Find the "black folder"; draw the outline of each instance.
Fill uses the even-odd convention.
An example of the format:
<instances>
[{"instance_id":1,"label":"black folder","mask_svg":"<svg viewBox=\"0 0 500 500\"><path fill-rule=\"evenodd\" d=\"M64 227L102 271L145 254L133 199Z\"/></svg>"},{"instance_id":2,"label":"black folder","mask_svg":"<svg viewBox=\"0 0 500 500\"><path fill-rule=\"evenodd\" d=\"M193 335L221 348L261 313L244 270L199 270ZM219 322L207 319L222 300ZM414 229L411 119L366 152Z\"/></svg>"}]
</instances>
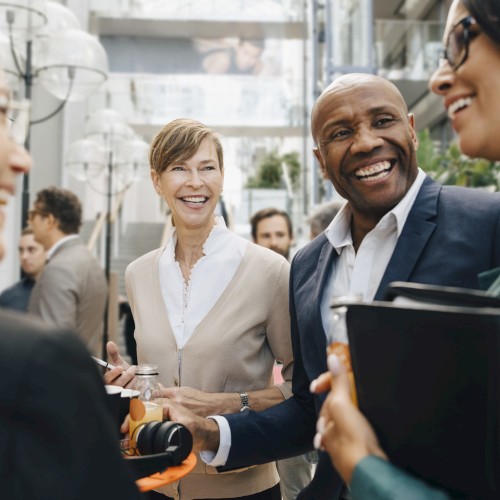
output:
<instances>
[{"instance_id":1,"label":"black folder","mask_svg":"<svg viewBox=\"0 0 500 500\"><path fill-rule=\"evenodd\" d=\"M455 498L500 498L500 309L484 307L458 307L427 304L411 307L385 302L348 305L347 323L352 363L360 409L372 424L383 448L393 463L432 484L445 489Z\"/></svg>"}]
</instances>

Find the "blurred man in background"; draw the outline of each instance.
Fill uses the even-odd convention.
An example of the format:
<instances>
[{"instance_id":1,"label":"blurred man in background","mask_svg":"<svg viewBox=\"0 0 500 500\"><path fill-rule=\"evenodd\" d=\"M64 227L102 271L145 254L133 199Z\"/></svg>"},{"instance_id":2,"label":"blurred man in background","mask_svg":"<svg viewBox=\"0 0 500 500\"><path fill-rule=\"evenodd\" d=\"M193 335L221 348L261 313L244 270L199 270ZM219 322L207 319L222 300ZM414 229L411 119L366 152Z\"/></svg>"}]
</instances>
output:
<instances>
[{"instance_id":1,"label":"blurred man in background","mask_svg":"<svg viewBox=\"0 0 500 500\"><path fill-rule=\"evenodd\" d=\"M259 245L268 248L289 259L291 246L294 244L292 222L287 212L274 208L265 208L254 213L250 220L251 226L251 234L254 242Z\"/></svg>"},{"instance_id":2,"label":"blurred man in background","mask_svg":"<svg viewBox=\"0 0 500 500\"><path fill-rule=\"evenodd\" d=\"M46 255L43 246L34 239L32 228L28 228L23 229L18 247L20 263L23 275L21 280L4 290L0 295L0 306L11 309L23 312L27 311L32 290L45 265Z\"/></svg>"},{"instance_id":3,"label":"blurred man in background","mask_svg":"<svg viewBox=\"0 0 500 500\"><path fill-rule=\"evenodd\" d=\"M94 356L101 356L103 349L103 329L107 298L107 284L104 271L78 235L81 224L82 212L81 203L75 194L65 189L54 187L49 187L38 192L29 215L29 223L36 240L41 243L47 252L48 261L42 274L34 287L29 304L29 311L41 317L47 325L75 330Z\"/></svg>"},{"instance_id":4,"label":"blurred man in background","mask_svg":"<svg viewBox=\"0 0 500 500\"><path fill-rule=\"evenodd\" d=\"M325 230L329 225L337 214L344 202L331 201L333 202L327 202L316 207L308 219L310 226L310 239L312 240Z\"/></svg>"}]
</instances>

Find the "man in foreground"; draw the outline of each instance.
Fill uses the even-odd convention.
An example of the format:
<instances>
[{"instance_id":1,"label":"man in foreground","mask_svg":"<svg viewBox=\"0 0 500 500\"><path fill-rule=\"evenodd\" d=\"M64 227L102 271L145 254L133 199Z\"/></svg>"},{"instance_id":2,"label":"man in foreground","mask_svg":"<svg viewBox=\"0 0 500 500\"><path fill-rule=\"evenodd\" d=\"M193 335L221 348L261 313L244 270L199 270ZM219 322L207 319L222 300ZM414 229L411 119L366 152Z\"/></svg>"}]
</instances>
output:
<instances>
[{"instance_id":1,"label":"man in foreground","mask_svg":"<svg viewBox=\"0 0 500 500\"><path fill-rule=\"evenodd\" d=\"M49 330L33 318L10 311L0 310L0 392L2 396L0 415L0 481L2 485L1 498L21 500L75 500L120 498L134 500L141 497L119 449L115 426L108 412L106 396L100 375L84 346L72 332ZM0 260L5 250L2 237L5 215L3 208L15 192L16 176L29 172L31 161L25 149L16 144L10 135L7 116L12 103L0 69Z\"/></svg>"}]
</instances>

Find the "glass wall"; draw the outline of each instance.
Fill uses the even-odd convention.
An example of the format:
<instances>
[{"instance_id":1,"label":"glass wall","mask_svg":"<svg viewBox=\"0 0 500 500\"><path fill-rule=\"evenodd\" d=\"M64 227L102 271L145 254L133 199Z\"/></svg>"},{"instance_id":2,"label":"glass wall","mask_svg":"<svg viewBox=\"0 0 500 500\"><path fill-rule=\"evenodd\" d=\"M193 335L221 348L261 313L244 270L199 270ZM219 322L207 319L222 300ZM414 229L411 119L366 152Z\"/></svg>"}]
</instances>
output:
<instances>
[{"instance_id":1,"label":"glass wall","mask_svg":"<svg viewBox=\"0 0 500 500\"><path fill-rule=\"evenodd\" d=\"M194 118L212 127L224 137L226 171L224 191L225 200L234 212L234 219L240 223L247 217L248 202L242 202L247 179L254 176L259 166L259 155L254 153L263 149L268 153L277 150L282 154L293 151L305 158L304 148L305 92L305 65L307 61L304 45L308 35L304 2L300 0L174 0L164 1L115 0L107 1L91 1L93 13L93 26L108 54L110 70L108 83L87 102L87 112L109 107L120 112L131 126L147 141L168 121L181 117Z\"/></svg>"},{"instance_id":2,"label":"glass wall","mask_svg":"<svg viewBox=\"0 0 500 500\"><path fill-rule=\"evenodd\" d=\"M158 19L164 18L169 19L193 19L200 18L210 20L231 20L242 19L248 21L268 21L272 20L283 21L303 21L303 5L302 0L173 0L90 0L91 10L100 14L137 17L154 15Z\"/></svg>"},{"instance_id":3,"label":"glass wall","mask_svg":"<svg viewBox=\"0 0 500 500\"><path fill-rule=\"evenodd\" d=\"M441 40L443 29L442 23L435 21L375 20L375 29L376 64L379 74L390 79L428 80L437 67L442 46Z\"/></svg>"},{"instance_id":4,"label":"glass wall","mask_svg":"<svg viewBox=\"0 0 500 500\"><path fill-rule=\"evenodd\" d=\"M327 71L331 79L337 74L363 70L367 72L373 72L372 41L372 0L328 0L327 5L327 30L327 39L329 50Z\"/></svg>"}]
</instances>

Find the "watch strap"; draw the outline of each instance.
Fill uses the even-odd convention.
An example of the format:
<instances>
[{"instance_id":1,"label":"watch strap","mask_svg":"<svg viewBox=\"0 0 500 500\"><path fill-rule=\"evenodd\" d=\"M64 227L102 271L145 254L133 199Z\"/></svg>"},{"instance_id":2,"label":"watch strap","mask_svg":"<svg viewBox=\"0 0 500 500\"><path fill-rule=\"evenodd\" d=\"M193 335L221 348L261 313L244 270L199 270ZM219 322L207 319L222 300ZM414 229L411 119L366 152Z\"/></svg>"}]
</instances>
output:
<instances>
[{"instance_id":1,"label":"watch strap","mask_svg":"<svg viewBox=\"0 0 500 500\"><path fill-rule=\"evenodd\" d=\"M241 407L240 411L248 410L250 409L249 402L248 394L245 392L240 392L239 394L241 402Z\"/></svg>"}]
</instances>

